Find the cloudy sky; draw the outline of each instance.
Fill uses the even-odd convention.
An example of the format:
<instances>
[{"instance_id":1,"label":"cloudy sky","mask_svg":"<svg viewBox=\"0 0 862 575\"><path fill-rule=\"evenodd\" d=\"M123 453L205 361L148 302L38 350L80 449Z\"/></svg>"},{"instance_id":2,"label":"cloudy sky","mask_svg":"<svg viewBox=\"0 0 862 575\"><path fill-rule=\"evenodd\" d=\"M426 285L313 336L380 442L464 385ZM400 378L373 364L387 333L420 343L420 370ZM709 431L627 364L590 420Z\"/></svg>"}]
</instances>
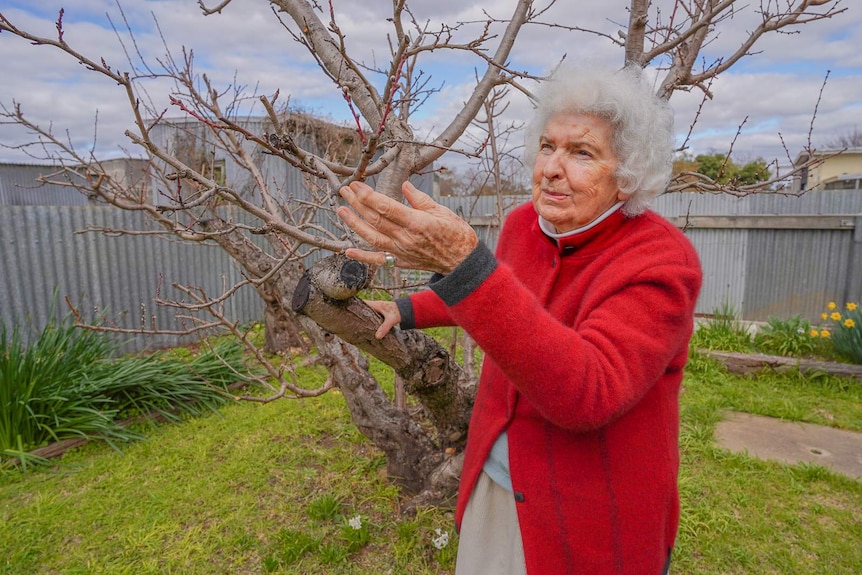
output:
<instances>
[{"instance_id":1,"label":"cloudy sky","mask_svg":"<svg viewBox=\"0 0 862 575\"><path fill-rule=\"evenodd\" d=\"M290 95L293 105L343 122L350 118L347 105L302 46L295 42L273 14L266 0L235 0L220 14L204 17L195 0L69 0L0 0L0 13L18 28L55 39L57 13L64 7L64 40L79 52L97 61L102 58L115 69L142 72L141 56L155 74L170 53L175 60L183 59L183 48L193 52L196 72L208 75L218 89L228 91L239 85L250 93ZM725 152L743 122L742 132L734 144L734 156L745 161L759 157L786 163L785 147L794 158L809 141L818 148L862 126L862 6L849 0L838 0L844 14L761 39L750 55L712 84L714 98L704 104L687 145L692 153ZM4 32L0 37L0 103L8 112L17 102L30 120L67 137L81 150L92 150L101 158L136 152L122 133L132 126L132 113L123 90L51 46L35 46ZM546 22L599 31L602 35L568 31L559 27L535 26L522 30L513 53L511 66L540 76L564 56L570 61L587 59L621 65L623 50L602 34L616 38L627 22L626 0L561 0L541 17ZM438 90L413 117L417 135L434 134L458 110L483 62L464 53L433 52L422 63L429 86ZM346 34L348 49L372 67L388 62L391 2L387 0L332 0L339 28ZM408 3L418 22L484 22L486 13L501 20L510 16L514 0L414 0ZM754 8L762 4L783 4L786 0L747 0L734 18L721 23L704 56L707 63L733 52L758 20ZM32 139L16 125L0 124L0 162L36 162L16 147ZM673 98L679 142L684 140L703 98L701 93L677 93ZM159 78L142 81L143 94L154 110L168 110L169 117L182 114L168 103L172 84ZM529 105L525 98L514 98L506 114L514 122L527 116ZM651 13L668 19L673 0L655 0ZM480 32L480 25L464 26L461 37ZM127 28L134 32L134 43L129 38Z\"/></svg>"}]
</instances>

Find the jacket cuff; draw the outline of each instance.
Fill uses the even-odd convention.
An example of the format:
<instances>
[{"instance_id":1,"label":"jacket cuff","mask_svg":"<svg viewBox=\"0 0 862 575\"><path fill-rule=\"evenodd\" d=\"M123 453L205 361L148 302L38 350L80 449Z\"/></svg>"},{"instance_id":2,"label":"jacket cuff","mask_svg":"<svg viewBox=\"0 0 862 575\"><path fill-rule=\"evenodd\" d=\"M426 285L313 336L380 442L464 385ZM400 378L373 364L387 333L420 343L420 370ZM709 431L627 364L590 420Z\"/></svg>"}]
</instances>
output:
<instances>
[{"instance_id":1,"label":"jacket cuff","mask_svg":"<svg viewBox=\"0 0 862 575\"><path fill-rule=\"evenodd\" d=\"M401 319L399 326L402 329L415 329L415 317L412 303L408 297L404 297L402 298L398 298L394 301L398 307Z\"/></svg>"},{"instance_id":2,"label":"jacket cuff","mask_svg":"<svg viewBox=\"0 0 862 575\"><path fill-rule=\"evenodd\" d=\"M449 307L456 305L468 296L486 280L497 267L497 261L493 253L480 241L474 251L448 275L434 274L429 281L429 286L441 299Z\"/></svg>"}]
</instances>

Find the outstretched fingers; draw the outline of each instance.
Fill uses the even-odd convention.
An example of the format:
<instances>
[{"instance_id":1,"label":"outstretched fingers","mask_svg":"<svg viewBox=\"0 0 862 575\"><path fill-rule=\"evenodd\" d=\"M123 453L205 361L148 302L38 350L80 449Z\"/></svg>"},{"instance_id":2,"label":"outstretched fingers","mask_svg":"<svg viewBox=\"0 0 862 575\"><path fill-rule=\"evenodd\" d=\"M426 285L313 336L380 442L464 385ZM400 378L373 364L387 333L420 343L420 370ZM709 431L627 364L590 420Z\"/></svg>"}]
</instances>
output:
<instances>
[{"instance_id":1,"label":"outstretched fingers","mask_svg":"<svg viewBox=\"0 0 862 575\"><path fill-rule=\"evenodd\" d=\"M409 206L375 192L370 186L357 182L340 190L341 195L350 205L351 209L345 206L338 208L338 215L375 249L391 253L396 259L395 266L407 269L420 269L442 273L448 273L469 255L478 242L478 237L467 222L408 183L403 184L402 189ZM386 254L358 249L350 249L345 253L348 257L374 265L386 265Z\"/></svg>"},{"instance_id":2,"label":"outstretched fingers","mask_svg":"<svg viewBox=\"0 0 862 575\"><path fill-rule=\"evenodd\" d=\"M375 228L385 233L393 226L398 227L406 227L410 221L411 208L397 201L382 194L375 192L373 188L361 182L353 182L348 186L341 188L340 192L342 196L360 216Z\"/></svg>"},{"instance_id":3,"label":"outstretched fingers","mask_svg":"<svg viewBox=\"0 0 862 575\"><path fill-rule=\"evenodd\" d=\"M379 267L386 267L386 260L387 252L379 251L369 251L356 248L348 248L344 253L348 258ZM399 265L400 262L396 259L396 265Z\"/></svg>"}]
</instances>

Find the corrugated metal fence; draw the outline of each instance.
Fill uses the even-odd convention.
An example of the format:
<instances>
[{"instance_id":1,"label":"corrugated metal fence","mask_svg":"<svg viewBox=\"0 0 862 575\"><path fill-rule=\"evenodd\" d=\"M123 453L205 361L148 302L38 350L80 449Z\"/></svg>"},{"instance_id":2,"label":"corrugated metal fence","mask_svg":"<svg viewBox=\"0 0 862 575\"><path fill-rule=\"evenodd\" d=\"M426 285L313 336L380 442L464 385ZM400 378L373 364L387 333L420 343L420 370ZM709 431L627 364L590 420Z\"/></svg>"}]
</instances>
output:
<instances>
[{"instance_id":1,"label":"corrugated metal fence","mask_svg":"<svg viewBox=\"0 0 862 575\"><path fill-rule=\"evenodd\" d=\"M177 310L155 306L154 299L183 299L183 294L171 287L173 283L202 287L212 297L241 279L234 263L216 246L192 245L153 235L109 237L95 233L75 233L90 227L149 230L149 223L139 214L98 206L0 206L0 319L7 327L25 322L38 330L48 321L54 296L54 317L66 314L65 296L83 310L102 309L110 319L130 329L154 321L162 329L181 330L191 322L176 320ZM828 301L862 301L862 190L810 192L800 197L770 195L741 198L676 193L658 198L654 209L683 228L701 255L706 282L696 311L708 315L723 305L731 306L744 320L760 320L799 314L816 322ZM470 220L487 243L495 246L498 208L495 197L445 198L441 201ZM226 305L225 314L241 323L262 318L262 304L250 286L244 286ZM171 336L129 336L127 350L173 345L183 339ZM505 198L504 213L528 198Z\"/></svg>"},{"instance_id":2,"label":"corrugated metal fence","mask_svg":"<svg viewBox=\"0 0 862 575\"><path fill-rule=\"evenodd\" d=\"M797 197L774 194L753 195L740 198L713 195L673 194L657 198L654 209L685 230L700 255L704 271L704 286L698 304L698 313L709 314L727 304L746 320L764 321L772 317L789 317L798 314L816 323L829 301L844 302L862 300L862 191L850 191L812 191Z\"/></svg>"},{"instance_id":3,"label":"corrugated metal fence","mask_svg":"<svg viewBox=\"0 0 862 575\"><path fill-rule=\"evenodd\" d=\"M95 233L78 233L89 228L153 230L142 214L98 206L0 206L0 319L10 329L15 323L31 332L39 330L53 317L59 318L69 313L66 297L89 319L99 317L95 310L103 312L105 320L124 328L157 327L164 330L182 331L193 326L195 321L176 317L180 310L156 305L155 299L189 301L186 295L172 287L174 283L201 288L213 298L242 279L228 256L217 246L185 243L155 235L128 235L113 237ZM262 319L263 304L250 286L244 286L223 305L227 317L243 322ZM124 335L119 336L127 352L174 345L192 338L166 335ZM202 312L200 320L210 319Z\"/></svg>"}]
</instances>

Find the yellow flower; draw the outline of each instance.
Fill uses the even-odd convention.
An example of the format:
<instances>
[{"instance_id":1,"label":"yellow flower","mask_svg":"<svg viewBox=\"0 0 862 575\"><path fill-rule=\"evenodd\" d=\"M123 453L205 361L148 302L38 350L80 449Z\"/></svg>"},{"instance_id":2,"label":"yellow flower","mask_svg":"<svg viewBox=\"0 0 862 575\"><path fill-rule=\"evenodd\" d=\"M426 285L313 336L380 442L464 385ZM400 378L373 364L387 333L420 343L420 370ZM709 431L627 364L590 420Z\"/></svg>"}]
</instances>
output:
<instances>
[{"instance_id":1,"label":"yellow flower","mask_svg":"<svg viewBox=\"0 0 862 575\"><path fill-rule=\"evenodd\" d=\"M811 338L817 338L819 335L819 331L816 329L811 329L809 333Z\"/></svg>"},{"instance_id":2,"label":"yellow flower","mask_svg":"<svg viewBox=\"0 0 862 575\"><path fill-rule=\"evenodd\" d=\"M831 334L830 333L829 331L824 329L820 333L821 337L825 338L829 338Z\"/></svg>"},{"instance_id":3,"label":"yellow flower","mask_svg":"<svg viewBox=\"0 0 862 575\"><path fill-rule=\"evenodd\" d=\"M838 312L833 312L830 317L832 320L836 321L840 321L842 318L841 314Z\"/></svg>"},{"instance_id":4,"label":"yellow flower","mask_svg":"<svg viewBox=\"0 0 862 575\"><path fill-rule=\"evenodd\" d=\"M846 304L846 308L848 311L852 311L856 310L858 306L856 303L850 302Z\"/></svg>"},{"instance_id":5,"label":"yellow flower","mask_svg":"<svg viewBox=\"0 0 862 575\"><path fill-rule=\"evenodd\" d=\"M848 328L852 328L856 325L854 320L849 318L843 322L844 327Z\"/></svg>"},{"instance_id":6,"label":"yellow flower","mask_svg":"<svg viewBox=\"0 0 862 575\"><path fill-rule=\"evenodd\" d=\"M824 312L824 313L821 314L821 319L823 320L827 320L828 318L828 314Z\"/></svg>"},{"instance_id":7,"label":"yellow flower","mask_svg":"<svg viewBox=\"0 0 862 575\"><path fill-rule=\"evenodd\" d=\"M835 302L831 301L827 304L827 308L830 310L833 310L837 308L837 304Z\"/></svg>"}]
</instances>

